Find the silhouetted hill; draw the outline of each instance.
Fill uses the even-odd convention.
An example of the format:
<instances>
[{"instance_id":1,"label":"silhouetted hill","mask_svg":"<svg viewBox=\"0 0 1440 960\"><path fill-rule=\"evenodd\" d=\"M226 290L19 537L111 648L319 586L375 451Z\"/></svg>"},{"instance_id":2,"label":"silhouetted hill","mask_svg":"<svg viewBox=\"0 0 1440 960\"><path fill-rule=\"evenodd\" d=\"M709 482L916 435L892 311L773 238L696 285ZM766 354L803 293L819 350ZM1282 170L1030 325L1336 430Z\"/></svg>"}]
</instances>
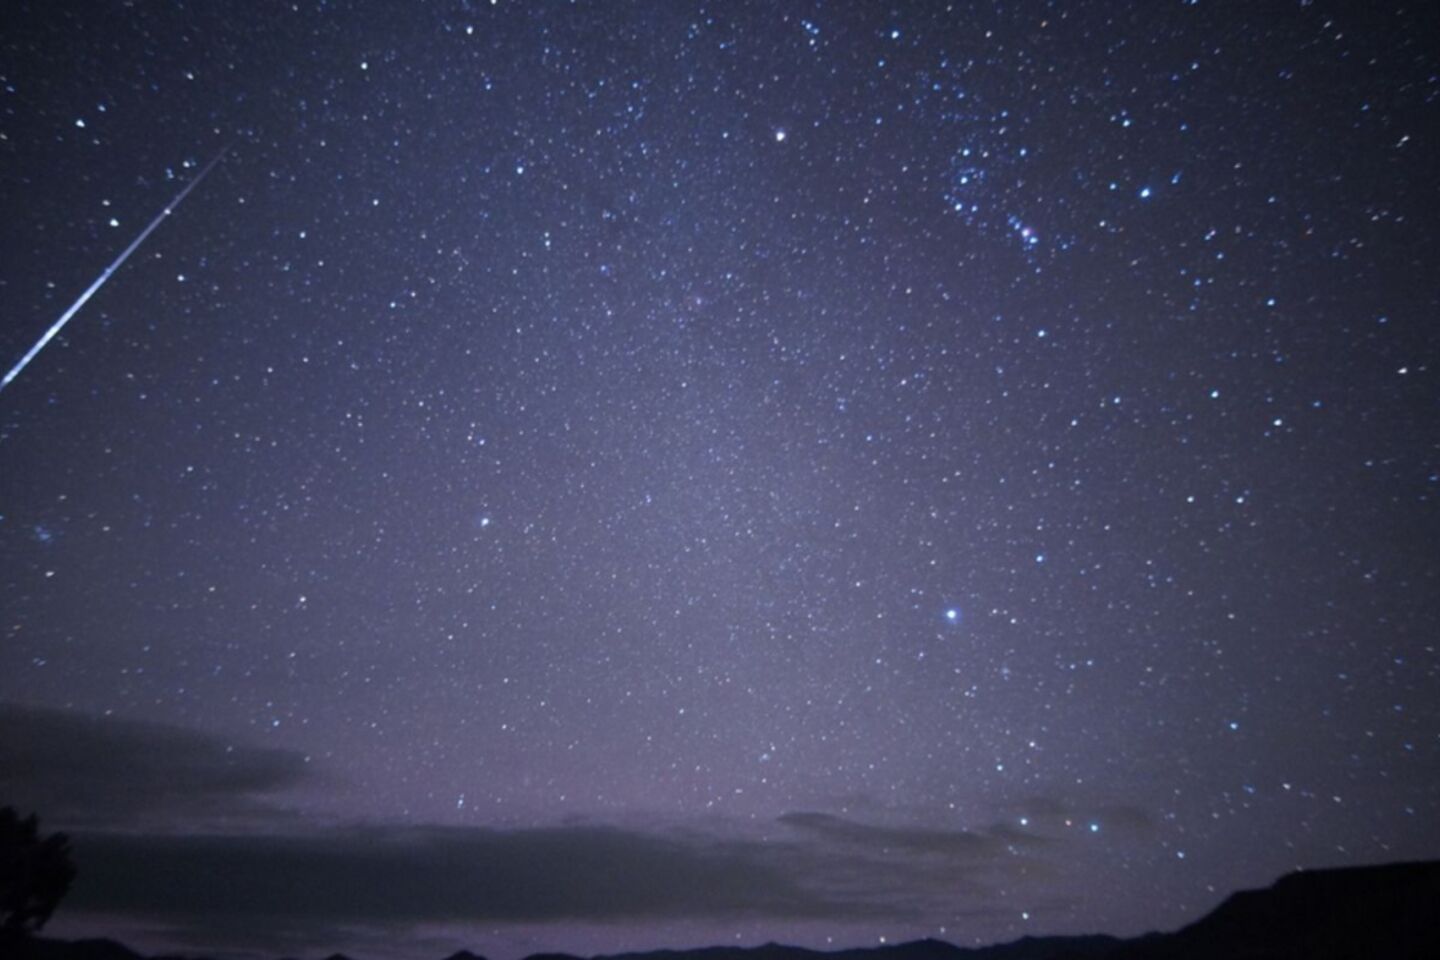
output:
<instances>
[{"instance_id":1,"label":"silhouetted hill","mask_svg":"<svg viewBox=\"0 0 1440 960\"><path fill-rule=\"evenodd\" d=\"M1062 960L1094 960L1107 957L1118 946L1126 942L1110 936L1093 935L1068 937L1026 937L1010 943L980 948L963 948L940 940L926 939L894 945L829 951L819 951L770 943L754 948L733 947L716 947L682 951L664 950L597 957L592 960ZM584 960L565 954L538 954L525 960Z\"/></svg>"},{"instance_id":2,"label":"silhouetted hill","mask_svg":"<svg viewBox=\"0 0 1440 960\"><path fill-rule=\"evenodd\" d=\"M107 939L92 939L72 941L33 939L16 942L0 938L0 955L8 956L11 949L19 960L143 960L141 955L115 941Z\"/></svg>"},{"instance_id":3,"label":"silhouetted hill","mask_svg":"<svg viewBox=\"0 0 1440 960\"><path fill-rule=\"evenodd\" d=\"M593 960L1218 960L1433 960L1440 957L1440 861L1299 872L1284 876L1268 889L1237 892L1202 919L1178 931L1123 940L1105 936L1023 938L1010 943L981 948L964 948L930 939L889 946L825 952L771 944L753 948L719 947L683 951L667 950L598 957ZM11 960L145 960L140 955L112 940L0 942L0 957ZM535 954L526 960L581 960L566 954ZM485 960L467 951L458 951L447 960ZM338 953L329 960L346 960Z\"/></svg>"},{"instance_id":4,"label":"silhouetted hill","mask_svg":"<svg viewBox=\"0 0 1440 960\"><path fill-rule=\"evenodd\" d=\"M1286 875L1268 889L1235 893L1205 917L1175 933L1121 945L1110 960L1199 960L1221 956L1245 960L1343 960L1375 957L1390 960L1432 960L1440 955L1440 862L1418 862L1384 866L1298 872Z\"/></svg>"}]
</instances>

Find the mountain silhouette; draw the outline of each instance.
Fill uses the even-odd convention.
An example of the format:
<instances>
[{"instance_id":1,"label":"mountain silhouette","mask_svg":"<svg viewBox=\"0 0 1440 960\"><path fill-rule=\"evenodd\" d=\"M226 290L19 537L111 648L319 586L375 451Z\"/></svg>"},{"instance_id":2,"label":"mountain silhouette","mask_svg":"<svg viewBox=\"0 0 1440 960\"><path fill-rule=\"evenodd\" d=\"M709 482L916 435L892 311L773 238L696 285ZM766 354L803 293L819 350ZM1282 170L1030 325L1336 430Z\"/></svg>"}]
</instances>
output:
<instances>
[{"instance_id":1,"label":"mountain silhouette","mask_svg":"<svg viewBox=\"0 0 1440 960\"><path fill-rule=\"evenodd\" d=\"M1197 960L1216 957L1324 960L1371 957L1404 960L1440 957L1440 860L1382 866L1296 872L1285 876L1267 890L1235 892L1214 911L1176 933L1127 944L1110 955L1113 960Z\"/></svg>"},{"instance_id":2,"label":"mountain silhouette","mask_svg":"<svg viewBox=\"0 0 1440 960\"><path fill-rule=\"evenodd\" d=\"M593 960L1217 960L1371 960L1432 960L1440 955L1440 860L1378 866L1295 872L1285 876L1267 889L1236 892L1205 917L1171 934L1153 933L1129 940L1106 936L1025 937L1007 944L965 949L933 938L895 945L828 952L771 944L750 948L726 947L619 954ZM9 960L145 960L141 955L112 940L65 941L39 938L0 943L0 954ZM534 954L526 960L580 960L570 954ZM463 949L446 960L485 960Z\"/></svg>"}]
</instances>

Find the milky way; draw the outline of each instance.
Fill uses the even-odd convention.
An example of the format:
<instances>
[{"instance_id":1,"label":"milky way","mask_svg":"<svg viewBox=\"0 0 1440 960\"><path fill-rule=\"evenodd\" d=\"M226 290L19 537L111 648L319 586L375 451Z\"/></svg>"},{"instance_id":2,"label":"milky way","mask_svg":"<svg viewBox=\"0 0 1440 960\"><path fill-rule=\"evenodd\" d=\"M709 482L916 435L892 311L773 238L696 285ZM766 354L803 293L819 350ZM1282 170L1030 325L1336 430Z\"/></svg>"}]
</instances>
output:
<instances>
[{"instance_id":1,"label":"milky way","mask_svg":"<svg viewBox=\"0 0 1440 960\"><path fill-rule=\"evenodd\" d=\"M1440 435L1437 151L1440 23L1431 7L1338 3L320 3L17 6L0 37L5 257L0 262L0 353L7 368L195 168L229 142L228 158L88 305L84 330L58 339L0 398L0 755L0 796L75 834L79 880L53 931L115 934L142 946L435 957L462 944L495 956L781 940L825 946L936 936L968 945L1032 934L1170 929L1290 869L1440 856ZM265 876L310 877L294 904L275 903Z\"/></svg>"}]
</instances>

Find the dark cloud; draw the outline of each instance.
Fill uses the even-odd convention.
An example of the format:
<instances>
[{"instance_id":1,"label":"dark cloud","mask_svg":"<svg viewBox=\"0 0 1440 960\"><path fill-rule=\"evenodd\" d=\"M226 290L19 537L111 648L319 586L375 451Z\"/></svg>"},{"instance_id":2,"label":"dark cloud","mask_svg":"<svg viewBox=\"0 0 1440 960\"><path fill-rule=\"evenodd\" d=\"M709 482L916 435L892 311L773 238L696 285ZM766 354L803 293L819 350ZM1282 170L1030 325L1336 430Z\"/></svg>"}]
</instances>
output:
<instances>
[{"instance_id":1,"label":"dark cloud","mask_svg":"<svg viewBox=\"0 0 1440 960\"><path fill-rule=\"evenodd\" d=\"M1009 824L998 824L981 831L918 826L869 823L822 812L793 812L779 818L800 837L804 856L798 860L816 888L834 891L863 888L867 905L892 915L914 917L939 909L951 916L977 916L991 912L997 892L1054 872L1049 864L1038 856L1059 841Z\"/></svg>"},{"instance_id":2,"label":"dark cloud","mask_svg":"<svg viewBox=\"0 0 1440 960\"><path fill-rule=\"evenodd\" d=\"M763 840L738 827L712 826L709 832L579 825L526 829L356 827L296 834L200 835L97 833L77 836L76 851L83 868L68 907L77 913L131 917L169 928L173 938L202 943L208 934L232 941L235 930L294 931L296 939L319 929L408 929L458 923L526 924L759 918L840 923L911 918L923 906L942 899L953 916L991 910L990 891L1037 873L1035 861L1014 841L1028 836L868 825L823 813L793 813L780 818L789 831Z\"/></svg>"},{"instance_id":3,"label":"dark cloud","mask_svg":"<svg viewBox=\"0 0 1440 960\"><path fill-rule=\"evenodd\" d=\"M271 794L299 785L311 775L304 756L293 751L245 746L179 727L19 705L0 703L0 794L7 803L39 812L49 825L69 827L168 827L179 823L232 822L284 816L268 799Z\"/></svg>"},{"instance_id":4,"label":"dark cloud","mask_svg":"<svg viewBox=\"0 0 1440 960\"><path fill-rule=\"evenodd\" d=\"M981 916L999 909L1001 894L1054 875L1050 850L1069 841L1057 825L1068 817L1134 827L1150 823L1144 812L1125 806L1084 806L1044 797L1024 804L1024 815L974 831L922 823L870 822L818 811L789 812L766 837L744 824L620 827L581 823L531 829L389 826L319 827L285 811L278 799L313 776L304 757L292 751L250 748L182 728L0 704L0 788L7 801L40 812L48 824L74 830L80 874L66 908L69 916L122 918L164 931L167 941L201 945L255 940L244 931L266 930L271 952L324 942L327 937L388 936L438 925L714 921L744 918L827 923L911 920L941 908L949 916Z\"/></svg>"},{"instance_id":5,"label":"dark cloud","mask_svg":"<svg viewBox=\"0 0 1440 960\"><path fill-rule=\"evenodd\" d=\"M849 915L864 905L814 891L784 867L781 852L765 844L658 835L606 827L574 826L516 830L442 828L329 830L302 836L93 834L76 838L76 855L84 865L70 908L194 923L222 923L239 919L397 924L456 921L532 922L753 915L818 918Z\"/></svg>"},{"instance_id":6,"label":"dark cloud","mask_svg":"<svg viewBox=\"0 0 1440 960\"><path fill-rule=\"evenodd\" d=\"M783 815L780 822L831 840L872 850L902 852L910 854L930 854L967 859L987 859L1004 853L1010 841L1003 838L969 831L880 826L860 823L824 813L799 812Z\"/></svg>"}]
</instances>

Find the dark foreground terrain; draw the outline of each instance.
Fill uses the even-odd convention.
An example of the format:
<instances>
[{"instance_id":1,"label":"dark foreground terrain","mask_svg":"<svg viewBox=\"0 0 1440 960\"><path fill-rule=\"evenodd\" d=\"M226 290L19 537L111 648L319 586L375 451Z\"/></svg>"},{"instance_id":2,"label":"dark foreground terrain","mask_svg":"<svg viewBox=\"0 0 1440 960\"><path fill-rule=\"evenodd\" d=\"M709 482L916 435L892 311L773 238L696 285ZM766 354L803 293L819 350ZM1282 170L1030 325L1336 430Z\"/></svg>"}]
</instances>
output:
<instances>
[{"instance_id":1,"label":"dark foreground terrain","mask_svg":"<svg viewBox=\"0 0 1440 960\"><path fill-rule=\"evenodd\" d=\"M1440 860L1384 866L1301 872L1287 875L1267 889L1234 893L1212 913L1178 931L1124 940L1107 936L1026 938L1002 945L967 950L935 939L890 946L825 953L773 944L754 948L715 948L622 955L604 960L1098 960L1379 960L1433 960L1440 957ZM0 957L4 960L143 960L141 955L114 941L0 940ZM537 954L527 960L575 960L563 954ZM447 960L484 960L463 951Z\"/></svg>"}]
</instances>

